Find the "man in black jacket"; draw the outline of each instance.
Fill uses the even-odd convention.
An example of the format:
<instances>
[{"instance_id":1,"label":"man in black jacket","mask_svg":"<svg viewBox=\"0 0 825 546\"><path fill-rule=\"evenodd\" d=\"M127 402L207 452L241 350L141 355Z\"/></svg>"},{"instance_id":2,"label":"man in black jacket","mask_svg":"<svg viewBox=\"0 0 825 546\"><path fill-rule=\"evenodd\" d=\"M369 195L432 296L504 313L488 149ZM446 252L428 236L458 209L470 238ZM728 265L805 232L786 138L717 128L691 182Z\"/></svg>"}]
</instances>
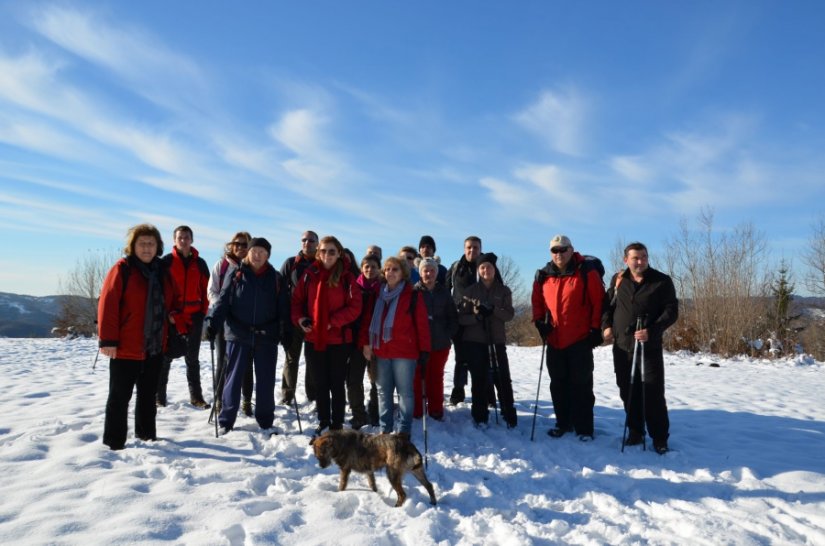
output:
<instances>
[{"instance_id":1,"label":"man in black jacket","mask_svg":"<svg viewBox=\"0 0 825 546\"><path fill-rule=\"evenodd\" d=\"M628 420L629 433L626 445L642 444L646 424L657 454L668 452L669 422L665 394L664 369L662 339L665 330L677 321L678 315L678 302L672 280L668 275L649 267L647 248L642 243L633 242L624 249L624 262L627 268L614 276L607 291L602 319L604 341L613 341L614 372ZM642 375L641 357L641 346L637 358L636 375L631 389L631 373L634 349L637 342L644 344L644 370ZM641 327L636 329L638 319Z\"/></svg>"},{"instance_id":2,"label":"man in black jacket","mask_svg":"<svg viewBox=\"0 0 825 546\"><path fill-rule=\"evenodd\" d=\"M300 356L304 340L303 331L299 328L293 328L291 337L282 341L286 355L282 378L281 391L282 389L281 404L290 405L294 398L297 381ZM291 300L292 293L305 269L314 262L319 240L318 235L313 231L305 231L301 237L301 249L297 255L287 258L281 268L280 273L288 285L289 297ZM315 385L308 366L305 372L305 392L309 401L315 401Z\"/></svg>"},{"instance_id":3,"label":"man in black jacket","mask_svg":"<svg viewBox=\"0 0 825 546\"><path fill-rule=\"evenodd\" d=\"M447 275L446 286L451 293L457 307L463 302L464 290L477 282L477 265L476 260L481 253L482 243L480 238L476 236L470 236L465 239L464 246L464 255L451 266ZM464 401L465 397L464 389L468 381L468 371L469 367L462 337L461 328L455 336L453 345L455 362L454 377L454 386L450 398L450 403L454 405Z\"/></svg>"}]
</instances>

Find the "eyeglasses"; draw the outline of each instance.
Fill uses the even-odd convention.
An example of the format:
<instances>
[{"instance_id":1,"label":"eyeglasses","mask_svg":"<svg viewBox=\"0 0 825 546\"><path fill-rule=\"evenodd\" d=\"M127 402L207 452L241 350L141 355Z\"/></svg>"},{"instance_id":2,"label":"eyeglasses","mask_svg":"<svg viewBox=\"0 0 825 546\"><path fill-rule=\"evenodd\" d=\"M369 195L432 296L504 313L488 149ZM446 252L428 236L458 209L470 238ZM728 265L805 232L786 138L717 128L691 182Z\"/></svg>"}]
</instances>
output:
<instances>
[{"instance_id":1,"label":"eyeglasses","mask_svg":"<svg viewBox=\"0 0 825 546\"><path fill-rule=\"evenodd\" d=\"M398 267L388 267L390 268L385 268L384 271L385 273L390 272L396 272L400 271L400 268Z\"/></svg>"},{"instance_id":2,"label":"eyeglasses","mask_svg":"<svg viewBox=\"0 0 825 546\"><path fill-rule=\"evenodd\" d=\"M303 243L309 243L307 242L317 243L317 241L316 239L306 238L302 238L301 241Z\"/></svg>"},{"instance_id":3,"label":"eyeglasses","mask_svg":"<svg viewBox=\"0 0 825 546\"><path fill-rule=\"evenodd\" d=\"M557 254L566 253L569 249L569 247L565 246L563 247L554 247L550 249L552 254Z\"/></svg>"},{"instance_id":4,"label":"eyeglasses","mask_svg":"<svg viewBox=\"0 0 825 546\"><path fill-rule=\"evenodd\" d=\"M407 255L406 258L408 260L414 260L416 256L414 255Z\"/></svg>"},{"instance_id":5,"label":"eyeglasses","mask_svg":"<svg viewBox=\"0 0 825 546\"><path fill-rule=\"evenodd\" d=\"M234 241L230 244L233 246L243 248L245 248L249 245L245 242L239 241Z\"/></svg>"},{"instance_id":6,"label":"eyeglasses","mask_svg":"<svg viewBox=\"0 0 825 546\"><path fill-rule=\"evenodd\" d=\"M333 256L337 254L337 249L333 248L328 248L324 249L320 249L317 251L321 254L325 254L328 255Z\"/></svg>"}]
</instances>

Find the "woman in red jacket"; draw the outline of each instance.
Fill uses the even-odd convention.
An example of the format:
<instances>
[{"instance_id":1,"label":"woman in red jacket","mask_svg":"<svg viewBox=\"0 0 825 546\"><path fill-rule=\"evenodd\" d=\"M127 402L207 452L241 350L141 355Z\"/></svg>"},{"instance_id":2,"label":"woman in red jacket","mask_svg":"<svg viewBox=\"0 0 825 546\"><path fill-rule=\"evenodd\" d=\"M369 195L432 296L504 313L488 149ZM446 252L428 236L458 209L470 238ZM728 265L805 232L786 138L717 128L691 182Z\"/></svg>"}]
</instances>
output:
<instances>
[{"instance_id":1,"label":"woman in red jacket","mask_svg":"<svg viewBox=\"0 0 825 546\"><path fill-rule=\"evenodd\" d=\"M359 338L365 358L369 361L374 352L377 359L377 380L379 404L379 417L382 434L394 431L393 393L397 390L400 400L401 422L397 433L409 436L413 417L414 403L414 376L416 364L424 366L428 360L431 344L429 323L425 301L416 294L415 299L407 262L397 257L390 257L385 260L383 270L386 283L381 287L373 309L366 313Z\"/></svg>"},{"instance_id":2,"label":"woman in red jacket","mask_svg":"<svg viewBox=\"0 0 825 546\"><path fill-rule=\"evenodd\" d=\"M124 250L126 257L119 260L111 269L104 280L98 305L99 352L110 359L109 391L105 415L103 443L113 450L123 449L126 444L128 409L133 390L137 385L137 395L135 413L135 435L146 442L156 440L156 411L155 397L166 338L166 317L171 294L170 286L164 279L160 257L164 251L160 232L152 225L140 224L129 229Z\"/></svg>"},{"instance_id":3,"label":"woman in red jacket","mask_svg":"<svg viewBox=\"0 0 825 546\"><path fill-rule=\"evenodd\" d=\"M316 404L319 424L315 432L319 436L325 429L338 430L343 428L346 404L345 385L349 353L354 340L351 325L361 314L362 299L341 244L335 237L328 236L321 239L314 263L307 268L293 291L291 315L292 321L305 333L305 352L307 363L316 383Z\"/></svg>"}]
</instances>

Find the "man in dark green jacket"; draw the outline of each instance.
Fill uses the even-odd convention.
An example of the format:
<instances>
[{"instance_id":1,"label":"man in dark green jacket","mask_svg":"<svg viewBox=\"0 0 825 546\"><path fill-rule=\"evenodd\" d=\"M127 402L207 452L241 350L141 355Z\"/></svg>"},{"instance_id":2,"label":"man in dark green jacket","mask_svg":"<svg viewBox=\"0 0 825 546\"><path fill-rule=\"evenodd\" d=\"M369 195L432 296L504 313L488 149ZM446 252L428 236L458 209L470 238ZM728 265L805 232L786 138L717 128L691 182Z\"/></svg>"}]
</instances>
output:
<instances>
[{"instance_id":1,"label":"man in dark green jacket","mask_svg":"<svg viewBox=\"0 0 825 546\"><path fill-rule=\"evenodd\" d=\"M603 335L606 342L613 341L613 355L616 380L625 409L630 429L626 445L642 444L646 424L657 453L663 454L668 451L669 423L666 401L662 339L665 330L677 321L678 315L678 302L672 280L668 275L649 267L647 248L642 243L633 242L624 249L625 270L613 276L606 295L602 318ZM640 364L641 347L637 358L636 375L632 383L635 387L631 388L631 373L636 342L644 343L644 371Z\"/></svg>"}]
</instances>

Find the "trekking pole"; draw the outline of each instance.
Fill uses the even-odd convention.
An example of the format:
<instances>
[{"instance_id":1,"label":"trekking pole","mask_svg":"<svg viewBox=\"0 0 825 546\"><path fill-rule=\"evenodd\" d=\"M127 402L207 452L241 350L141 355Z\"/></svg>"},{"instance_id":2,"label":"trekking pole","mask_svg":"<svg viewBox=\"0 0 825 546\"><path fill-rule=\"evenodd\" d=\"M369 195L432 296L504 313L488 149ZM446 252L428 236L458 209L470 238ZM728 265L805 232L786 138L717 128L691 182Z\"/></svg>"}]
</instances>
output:
<instances>
[{"instance_id":1,"label":"trekking pole","mask_svg":"<svg viewBox=\"0 0 825 546\"><path fill-rule=\"evenodd\" d=\"M297 396L293 394L293 406L295 410L296 417L300 434L303 434L299 410L297 402Z\"/></svg>"},{"instance_id":2,"label":"trekking pole","mask_svg":"<svg viewBox=\"0 0 825 546\"><path fill-rule=\"evenodd\" d=\"M425 470L428 466L428 438L427 425L428 401L426 391L426 365L421 365L421 381L422 403L422 417L424 441L424 447L425 451L424 456Z\"/></svg>"},{"instance_id":3,"label":"trekking pole","mask_svg":"<svg viewBox=\"0 0 825 546\"><path fill-rule=\"evenodd\" d=\"M212 408L210 412L210 423L214 414L215 418L214 421L215 427L215 437L219 437L218 424L218 420L216 415L217 397L217 387L215 371L215 344L214 339L210 339L210 345L211 367L212 372L213 394L213 401Z\"/></svg>"},{"instance_id":4,"label":"trekking pole","mask_svg":"<svg viewBox=\"0 0 825 546\"><path fill-rule=\"evenodd\" d=\"M546 339L543 339L542 350L540 363L536 399L534 407L534 413L532 422L531 437L531 441L534 441L534 436L537 416L538 404L540 392L541 379L543 374L543 369L545 356L545 352L547 344Z\"/></svg>"},{"instance_id":5,"label":"trekking pole","mask_svg":"<svg viewBox=\"0 0 825 546\"><path fill-rule=\"evenodd\" d=\"M641 347L640 364L641 377L641 381L642 411L643 419L647 420L646 419L646 412L645 389L645 342L641 341L640 343ZM643 434L643 450L646 451L646 434Z\"/></svg>"},{"instance_id":6,"label":"trekking pole","mask_svg":"<svg viewBox=\"0 0 825 546\"><path fill-rule=\"evenodd\" d=\"M491 389L493 393L494 411L496 424L499 424L498 407L498 394L496 390L497 370L497 356L494 344L492 338L491 326L489 317L487 317L484 322L484 326L489 341L488 350L490 365L490 370L492 382Z\"/></svg>"},{"instance_id":7,"label":"trekking pole","mask_svg":"<svg viewBox=\"0 0 825 546\"><path fill-rule=\"evenodd\" d=\"M92 371L95 371L96 365L97 362L99 358L100 351L99 348L96 352L95 357L93 363Z\"/></svg>"},{"instance_id":8,"label":"trekking pole","mask_svg":"<svg viewBox=\"0 0 825 546\"><path fill-rule=\"evenodd\" d=\"M634 347L632 363L630 375L630 381L626 412L626 416L622 439L621 452L623 453L626 443L627 435L629 424L629 419L633 396L634 391L636 370L637 354L640 343L637 339L634 344ZM640 329L641 321L641 317L638 317L636 324L636 330Z\"/></svg>"}]
</instances>

